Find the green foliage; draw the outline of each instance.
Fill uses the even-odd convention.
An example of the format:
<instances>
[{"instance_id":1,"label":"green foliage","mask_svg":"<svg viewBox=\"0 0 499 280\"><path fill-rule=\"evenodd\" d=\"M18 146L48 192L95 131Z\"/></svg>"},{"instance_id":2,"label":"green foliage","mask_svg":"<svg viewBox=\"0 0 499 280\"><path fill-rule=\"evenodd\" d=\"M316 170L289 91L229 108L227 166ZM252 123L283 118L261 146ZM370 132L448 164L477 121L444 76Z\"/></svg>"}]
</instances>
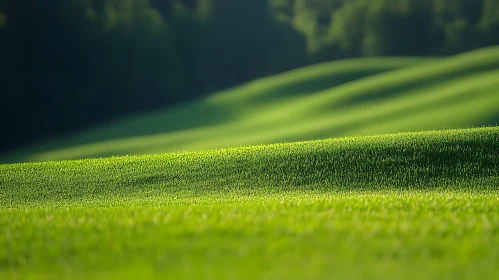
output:
<instances>
[{"instance_id":1,"label":"green foliage","mask_svg":"<svg viewBox=\"0 0 499 280\"><path fill-rule=\"evenodd\" d=\"M492 27L483 35L484 26L490 24L497 18L493 15L497 1L489 1L461 0L457 1L439 0L380 0L326 1L330 5L318 6L314 11L309 5L297 3L309 3L305 0L296 0L298 10L295 17L299 23L298 28L307 35L309 44L316 52L326 48L331 45L339 44L346 56L401 55L455 54L459 52L490 45L497 44L492 40L485 39L498 31ZM324 11L332 11L330 16L323 16ZM317 31L329 28L327 32ZM484 20L490 23L484 25Z\"/></svg>"},{"instance_id":2,"label":"green foliage","mask_svg":"<svg viewBox=\"0 0 499 280\"><path fill-rule=\"evenodd\" d=\"M428 50L433 42L431 36L432 15L425 4L420 1L416 2L409 2L405 0L394 1L392 0L378 0L380 1L371 2L367 9L364 38L361 44L362 50L362 54L369 56L374 55L427 55L431 54Z\"/></svg>"},{"instance_id":3,"label":"green foliage","mask_svg":"<svg viewBox=\"0 0 499 280\"><path fill-rule=\"evenodd\" d=\"M332 15L335 11L344 5L345 1L341 0L336 1L308 0L296 0L294 3L294 12L293 23L294 27L305 35L307 40L307 51L312 60L317 59L320 61L342 58L345 54L339 50L334 48L337 46L328 41L328 28L331 21ZM325 53L331 51L335 53L327 55Z\"/></svg>"},{"instance_id":4,"label":"green foliage","mask_svg":"<svg viewBox=\"0 0 499 280\"><path fill-rule=\"evenodd\" d=\"M434 13L434 23L436 31L442 38L443 50L444 53L454 53L473 48L484 43L480 43L480 32L478 26L480 17L482 16L483 4L484 1L464 1L466 0L456 1L441 0L437 1L434 1L433 7Z\"/></svg>"},{"instance_id":5,"label":"green foliage","mask_svg":"<svg viewBox=\"0 0 499 280\"><path fill-rule=\"evenodd\" d=\"M495 0L484 0L483 11L483 15L482 19L480 23L480 27L483 32L484 40L489 44L499 44L499 40L497 35L499 31L499 1Z\"/></svg>"},{"instance_id":6,"label":"green foliage","mask_svg":"<svg viewBox=\"0 0 499 280\"><path fill-rule=\"evenodd\" d=\"M0 165L0 263L0 276L10 278L138 278L241 278L284 279L362 278L371 277L444 279L490 277L498 274L499 217L497 210L499 171L499 127L464 130L430 132L327 140L165 155L6 165Z\"/></svg>"},{"instance_id":7,"label":"green foliage","mask_svg":"<svg viewBox=\"0 0 499 280\"><path fill-rule=\"evenodd\" d=\"M364 30L366 25L365 21L367 17L367 2L359 1L350 1L343 8L335 12L332 20L330 35L333 41L338 41L340 45L350 56L357 56L361 54L361 47L363 40Z\"/></svg>"}]
</instances>

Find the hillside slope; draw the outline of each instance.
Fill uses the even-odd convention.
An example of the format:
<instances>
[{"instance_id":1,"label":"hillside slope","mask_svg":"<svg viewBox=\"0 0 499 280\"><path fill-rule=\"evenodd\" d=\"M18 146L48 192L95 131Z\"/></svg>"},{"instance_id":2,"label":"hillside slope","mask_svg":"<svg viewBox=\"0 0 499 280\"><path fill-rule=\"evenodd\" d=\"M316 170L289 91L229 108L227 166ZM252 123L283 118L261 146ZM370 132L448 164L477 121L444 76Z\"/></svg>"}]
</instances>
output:
<instances>
[{"instance_id":1,"label":"hillside slope","mask_svg":"<svg viewBox=\"0 0 499 280\"><path fill-rule=\"evenodd\" d=\"M497 124L499 120L499 47L479 50L444 59L431 60L380 58L339 62L308 68L253 82L247 85L214 95L200 103L193 104L178 109L101 127L84 133L66 141L55 141L48 145L14 154L11 158L15 161L37 161L119 155L143 154L198 150L280 142L319 139L331 137L472 127Z\"/></svg>"},{"instance_id":2,"label":"hillside slope","mask_svg":"<svg viewBox=\"0 0 499 280\"><path fill-rule=\"evenodd\" d=\"M482 180L488 185L496 185L499 172L499 127L472 129L358 137L287 143L196 152L145 156L114 157L101 159L0 165L0 183L3 190L0 194L0 206L6 207L34 202L104 196L118 197L136 192L151 191L170 192L174 187L183 192L186 188L221 189L255 188L274 186L279 188L317 185L353 187L357 186L419 187L455 185L462 181L469 185L477 184L472 188L479 188Z\"/></svg>"},{"instance_id":3,"label":"hillside slope","mask_svg":"<svg viewBox=\"0 0 499 280\"><path fill-rule=\"evenodd\" d=\"M497 253L499 249L499 214L497 210L499 179L499 128L476 129L346 138L177 154L5 165L0 166L0 278L97 278L145 279L169 278L222 279L329 279L333 276L348 279L382 278L387 279L457 279L495 278L499 274Z\"/></svg>"}]
</instances>

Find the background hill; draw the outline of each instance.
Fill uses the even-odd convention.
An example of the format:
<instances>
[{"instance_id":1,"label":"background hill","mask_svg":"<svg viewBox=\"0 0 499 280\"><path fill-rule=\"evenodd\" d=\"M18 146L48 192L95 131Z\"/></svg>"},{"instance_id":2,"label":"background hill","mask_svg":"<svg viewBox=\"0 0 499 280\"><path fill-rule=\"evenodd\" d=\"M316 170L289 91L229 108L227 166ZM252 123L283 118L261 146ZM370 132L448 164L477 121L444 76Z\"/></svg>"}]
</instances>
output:
<instances>
[{"instance_id":1,"label":"background hill","mask_svg":"<svg viewBox=\"0 0 499 280\"><path fill-rule=\"evenodd\" d=\"M499 60L499 48L493 47L445 58L370 58L346 60L317 65L253 81L245 85L217 93L203 100L171 110L160 111L142 116L103 125L70 138L57 140L12 154L6 161L28 161L70 159L116 155L143 154L198 150L291 141L319 139L332 137L441 129L461 128L498 124L499 120Z\"/></svg>"},{"instance_id":2,"label":"background hill","mask_svg":"<svg viewBox=\"0 0 499 280\"><path fill-rule=\"evenodd\" d=\"M390 56L447 56L478 48L499 44L499 2L495 0L205 0L55 0L51 1L27 0L0 0L0 89L2 96L0 154L29 143L57 136L66 136L104 122L189 103L217 92L252 80L317 63L348 58Z\"/></svg>"}]
</instances>

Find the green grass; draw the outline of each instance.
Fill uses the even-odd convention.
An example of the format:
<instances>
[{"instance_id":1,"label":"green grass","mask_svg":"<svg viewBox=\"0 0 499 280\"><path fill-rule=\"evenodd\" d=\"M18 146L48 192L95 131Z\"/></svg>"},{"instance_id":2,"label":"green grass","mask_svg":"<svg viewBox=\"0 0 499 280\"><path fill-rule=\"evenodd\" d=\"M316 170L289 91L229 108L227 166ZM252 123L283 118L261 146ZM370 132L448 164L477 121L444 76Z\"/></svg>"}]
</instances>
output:
<instances>
[{"instance_id":1,"label":"green grass","mask_svg":"<svg viewBox=\"0 0 499 280\"><path fill-rule=\"evenodd\" d=\"M227 149L189 153L51 162L0 165L0 278L125 278L130 279L168 276L172 279L192 278L201 279L277 279L357 278L420 279L496 279L499 274L499 127L348 138Z\"/></svg>"},{"instance_id":2,"label":"green grass","mask_svg":"<svg viewBox=\"0 0 499 280\"><path fill-rule=\"evenodd\" d=\"M198 102L180 107L103 125L66 139L57 139L29 148L22 149L1 160L6 162L58 160L119 155L134 155L199 150L330 138L334 137L371 135L386 133L465 128L487 125L497 125L499 121L499 46L443 59L415 58L369 58L348 60L317 65L258 80L239 87L218 93Z\"/></svg>"}]
</instances>

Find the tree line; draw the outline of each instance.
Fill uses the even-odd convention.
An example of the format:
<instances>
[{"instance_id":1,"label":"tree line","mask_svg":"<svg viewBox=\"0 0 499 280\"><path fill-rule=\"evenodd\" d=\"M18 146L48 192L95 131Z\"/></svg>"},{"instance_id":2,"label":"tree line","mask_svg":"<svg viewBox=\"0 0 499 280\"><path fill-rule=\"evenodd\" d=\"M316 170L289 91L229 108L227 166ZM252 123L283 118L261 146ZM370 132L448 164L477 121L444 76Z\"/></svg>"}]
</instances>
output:
<instances>
[{"instance_id":1,"label":"tree line","mask_svg":"<svg viewBox=\"0 0 499 280\"><path fill-rule=\"evenodd\" d=\"M448 55L499 43L499 0L206 0L0 0L0 46L2 103L0 113L3 134L0 152L24 143L90 126L102 121L161 108L192 100L221 89L233 86L252 79L319 62L350 57L390 55Z\"/></svg>"}]
</instances>

